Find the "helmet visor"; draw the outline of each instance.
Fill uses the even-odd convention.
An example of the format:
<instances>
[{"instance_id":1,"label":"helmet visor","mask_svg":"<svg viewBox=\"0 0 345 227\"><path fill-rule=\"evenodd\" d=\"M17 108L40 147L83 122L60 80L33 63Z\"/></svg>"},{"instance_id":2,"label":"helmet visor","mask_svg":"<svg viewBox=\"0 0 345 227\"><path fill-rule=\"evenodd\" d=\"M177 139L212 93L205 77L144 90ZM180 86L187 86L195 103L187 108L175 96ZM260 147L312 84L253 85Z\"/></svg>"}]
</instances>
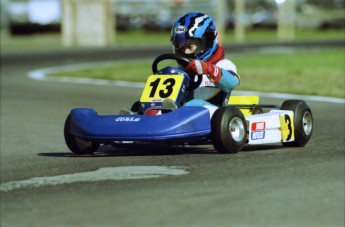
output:
<instances>
[{"instance_id":1,"label":"helmet visor","mask_svg":"<svg viewBox=\"0 0 345 227\"><path fill-rule=\"evenodd\" d=\"M203 48L202 41L199 39L194 39L188 38L190 39L185 39L173 40L173 42L175 53L177 53L182 54L191 58L194 58L203 52Z\"/></svg>"}]
</instances>

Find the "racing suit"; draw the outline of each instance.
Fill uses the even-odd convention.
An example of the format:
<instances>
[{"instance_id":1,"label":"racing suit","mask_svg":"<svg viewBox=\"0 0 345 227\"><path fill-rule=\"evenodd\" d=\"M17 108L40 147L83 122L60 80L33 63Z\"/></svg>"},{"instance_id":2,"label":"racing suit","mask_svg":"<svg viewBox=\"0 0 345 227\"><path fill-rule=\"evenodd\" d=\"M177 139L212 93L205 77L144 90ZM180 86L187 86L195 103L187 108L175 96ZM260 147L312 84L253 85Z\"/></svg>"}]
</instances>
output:
<instances>
[{"instance_id":1,"label":"racing suit","mask_svg":"<svg viewBox=\"0 0 345 227\"><path fill-rule=\"evenodd\" d=\"M212 78L208 75L204 74L195 76L193 81L190 82L190 86L195 89L188 92L185 102L184 106L202 106L210 109L211 116L217 108L226 105L231 92L235 87L239 85L240 81L240 77L237 73L237 69L234 63L229 60L224 58L224 51L223 47L219 46L214 55L208 60L206 62L213 64L219 67L221 71L221 78L217 83L213 82Z\"/></svg>"}]
</instances>

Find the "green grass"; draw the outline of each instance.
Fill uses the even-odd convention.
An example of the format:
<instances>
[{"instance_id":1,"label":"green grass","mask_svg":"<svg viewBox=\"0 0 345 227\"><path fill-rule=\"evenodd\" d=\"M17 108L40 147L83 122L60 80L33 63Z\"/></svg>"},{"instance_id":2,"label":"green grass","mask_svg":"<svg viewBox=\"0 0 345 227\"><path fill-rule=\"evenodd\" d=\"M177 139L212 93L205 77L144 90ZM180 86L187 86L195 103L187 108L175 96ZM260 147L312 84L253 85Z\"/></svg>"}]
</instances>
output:
<instances>
[{"instance_id":1,"label":"green grass","mask_svg":"<svg viewBox=\"0 0 345 227\"><path fill-rule=\"evenodd\" d=\"M231 58L237 66L238 72L241 76L241 84L237 89L242 90L289 93L298 94L327 96L344 98L345 76L345 53L343 48L335 50L311 51L298 52L287 54L274 54L236 55ZM151 61L146 60L141 62L136 61L131 63L126 63L110 67L100 67L81 70L73 72L68 72L51 75L53 76L74 77L85 77L86 74L89 78L116 80L141 81L145 81L147 76L151 74ZM169 62L158 66L161 68L171 63Z\"/></svg>"},{"instance_id":2,"label":"green grass","mask_svg":"<svg viewBox=\"0 0 345 227\"><path fill-rule=\"evenodd\" d=\"M63 48L60 33L36 34L24 36L10 36L4 29L1 33L1 41L0 43L1 51L12 51L33 50L54 49L59 49ZM110 46L129 46L127 47L150 45L170 45L170 31L158 32L146 32L142 30L132 30L125 32L117 32L113 42ZM310 29L301 30L297 29L295 36L296 40L335 40L344 39L345 35L345 31L340 29L336 30L326 30L322 31ZM277 35L275 30L247 30L244 42L261 42L268 41L273 42L277 41ZM225 32L222 37L223 43L234 43L235 41L233 31L230 30Z\"/></svg>"},{"instance_id":3,"label":"green grass","mask_svg":"<svg viewBox=\"0 0 345 227\"><path fill-rule=\"evenodd\" d=\"M257 91L290 93L310 95L315 95L339 97L345 98L344 90L345 82L345 53L343 48L339 50L331 50L316 52L301 52L293 55L287 54L284 55L270 54L262 56L238 56L234 58L242 78L240 89Z\"/></svg>"}]
</instances>

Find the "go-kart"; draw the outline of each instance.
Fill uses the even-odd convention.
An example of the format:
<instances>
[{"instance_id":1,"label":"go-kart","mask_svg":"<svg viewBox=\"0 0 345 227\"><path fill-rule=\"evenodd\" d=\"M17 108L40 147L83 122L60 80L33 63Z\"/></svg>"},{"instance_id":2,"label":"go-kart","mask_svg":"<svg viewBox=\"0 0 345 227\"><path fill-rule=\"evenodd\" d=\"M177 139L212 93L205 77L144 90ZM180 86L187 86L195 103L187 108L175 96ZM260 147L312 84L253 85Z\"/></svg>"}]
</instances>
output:
<instances>
[{"instance_id":1,"label":"go-kart","mask_svg":"<svg viewBox=\"0 0 345 227\"><path fill-rule=\"evenodd\" d=\"M158 71L158 63L164 60L174 60L180 65L185 66L191 61L187 58L173 54L164 54L159 56L153 61L152 68L153 74L148 77L138 104L141 110L134 114L98 115L95 110L88 108L78 108L72 109L65 122L64 135L67 146L74 154L93 154L100 146L111 145L115 147L126 147L137 146L141 148L146 147L184 145L191 145L212 144L219 153L235 153L240 151L244 145L281 143L285 146L301 147L305 145L310 139L313 128L313 119L310 107L303 100L285 100L281 106L275 105L259 104L259 96L231 96L226 105L217 109L212 115L208 108L197 106L180 106L183 99L188 91L193 88L189 75L177 68L167 67ZM179 107L176 109L167 109L162 106L163 100L170 98ZM157 115L151 115L152 111L161 112Z\"/></svg>"}]
</instances>

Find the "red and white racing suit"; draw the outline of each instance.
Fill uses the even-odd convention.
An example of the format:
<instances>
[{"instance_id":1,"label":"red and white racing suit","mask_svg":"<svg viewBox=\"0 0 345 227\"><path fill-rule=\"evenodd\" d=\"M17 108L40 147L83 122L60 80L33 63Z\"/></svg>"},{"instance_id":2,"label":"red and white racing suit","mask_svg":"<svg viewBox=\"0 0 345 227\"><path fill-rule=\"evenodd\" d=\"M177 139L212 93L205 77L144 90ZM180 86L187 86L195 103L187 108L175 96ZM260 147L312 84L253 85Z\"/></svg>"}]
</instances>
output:
<instances>
[{"instance_id":1,"label":"red and white racing suit","mask_svg":"<svg viewBox=\"0 0 345 227\"><path fill-rule=\"evenodd\" d=\"M219 67L222 72L220 80L215 84L209 76L205 74L195 76L193 81L190 82L190 86L196 88L187 94L184 106L201 106L205 107L209 109L212 116L216 108L223 106L227 104L229 95L234 88L239 85L240 81L240 77L237 73L237 69L234 63L229 60L224 58L224 50L220 45L217 50L213 56L208 60L206 62L213 64Z\"/></svg>"}]
</instances>

